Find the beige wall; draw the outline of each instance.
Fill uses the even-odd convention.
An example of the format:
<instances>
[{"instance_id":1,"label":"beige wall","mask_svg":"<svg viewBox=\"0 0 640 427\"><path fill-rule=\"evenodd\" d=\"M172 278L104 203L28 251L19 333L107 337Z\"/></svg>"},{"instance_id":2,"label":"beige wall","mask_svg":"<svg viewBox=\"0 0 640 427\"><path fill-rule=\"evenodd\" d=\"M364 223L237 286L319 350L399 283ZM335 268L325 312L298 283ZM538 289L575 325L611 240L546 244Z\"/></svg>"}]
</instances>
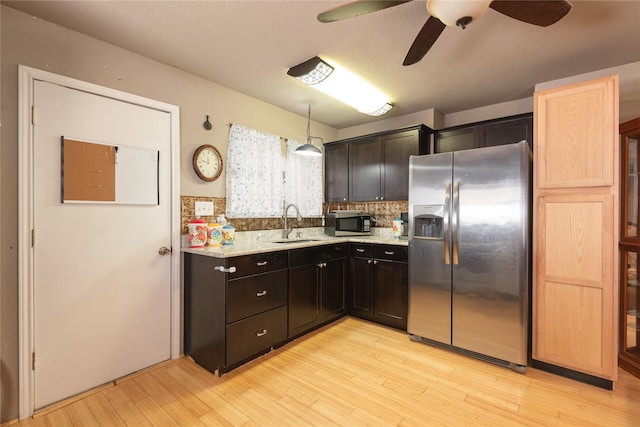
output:
<instances>
[{"instance_id":1,"label":"beige wall","mask_svg":"<svg viewBox=\"0 0 640 427\"><path fill-rule=\"evenodd\" d=\"M2 6L0 10L1 18L1 98L0 195L0 262L1 266L0 285L0 375L1 385L0 422L17 418L18 345L17 256L18 147L17 134L17 65L21 64L180 106L181 168L180 191L182 195L217 197L225 197L224 176L213 183L204 183L197 178L191 166L192 156L197 146L206 143L213 144L226 156L228 123L235 123L303 142L306 134L306 118L244 95L171 66L167 66L130 52ZM329 141L337 139L337 130L312 121L312 133ZM202 125L208 114L214 130L206 131Z\"/></svg>"}]
</instances>

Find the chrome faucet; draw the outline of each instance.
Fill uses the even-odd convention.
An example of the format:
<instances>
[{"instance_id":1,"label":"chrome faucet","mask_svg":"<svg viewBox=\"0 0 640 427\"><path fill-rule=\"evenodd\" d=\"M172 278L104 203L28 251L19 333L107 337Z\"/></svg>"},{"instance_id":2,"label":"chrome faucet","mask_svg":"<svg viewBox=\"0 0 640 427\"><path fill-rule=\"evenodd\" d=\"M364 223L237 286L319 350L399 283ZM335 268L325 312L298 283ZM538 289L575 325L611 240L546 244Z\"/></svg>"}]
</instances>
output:
<instances>
[{"instance_id":1,"label":"chrome faucet","mask_svg":"<svg viewBox=\"0 0 640 427\"><path fill-rule=\"evenodd\" d=\"M292 232L293 228L292 224L288 222L288 218L287 215L289 208L293 207L295 209L296 217L297 221L301 221L302 217L297 206L293 204L289 204L283 211L284 227L282 231L282 238L288 239L290 233ZM283 202L283 206L284 206L286 202Z\"/></svg>"}]
</instances>

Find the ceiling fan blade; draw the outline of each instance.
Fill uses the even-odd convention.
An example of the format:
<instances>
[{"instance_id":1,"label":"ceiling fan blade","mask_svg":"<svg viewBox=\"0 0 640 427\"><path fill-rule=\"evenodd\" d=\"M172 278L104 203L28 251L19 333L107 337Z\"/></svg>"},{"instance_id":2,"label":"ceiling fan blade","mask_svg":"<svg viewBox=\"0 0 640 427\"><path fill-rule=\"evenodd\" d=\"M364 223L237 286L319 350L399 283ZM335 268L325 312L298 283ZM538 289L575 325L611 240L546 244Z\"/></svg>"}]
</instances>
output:
<instances>
[{"instance_id":1,"label":"ceiling fan blade","mask_svg":"<svg viewBox=\"0 0 640 427\"><path fill-rule=\"evenodd\" d=\"M436 41L446 26L446 25L436 18L431 15L427 20L417 36L407 54L403 63L404 66L412 65L420 61L430 49Z\"/></svg>"},{"instance_id":2,"label":"ceiling fan blade","mask_svg":"<svg viewBox=\"0 0 640 427\"><path fill-rule=\"evenodd\" d=\"M326 11L318 15L317 19L321 22L326 23L346 19L396 6L410 1L412 0L406 0L404 1L355 1Z\"/></svg>"},{"instance_id":3,"label":"ceiling fan blade","mask_svg":"<svg viewBox=\"0 0 640 427\"><path fill-rule=\"evenodd\" d=\"M517 1L495 0L490 4L491 8L507 16L517 20L531 24L545 27L553 24L561 19L571 10L572 6L568 1L562 0L523 0Z\"/></svg>"}]
</instances>

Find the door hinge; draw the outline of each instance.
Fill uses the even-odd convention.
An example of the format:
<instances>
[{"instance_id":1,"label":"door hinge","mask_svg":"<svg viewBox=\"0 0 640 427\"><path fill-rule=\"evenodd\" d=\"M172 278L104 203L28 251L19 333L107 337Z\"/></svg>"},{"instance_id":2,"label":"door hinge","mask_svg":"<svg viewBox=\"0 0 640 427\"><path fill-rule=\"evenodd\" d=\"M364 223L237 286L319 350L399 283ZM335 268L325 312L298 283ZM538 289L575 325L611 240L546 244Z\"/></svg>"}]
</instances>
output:
<instances>
[{"instance_id":1,"label":"door hinge","mask_svg":"<svg viewBox=\"0 0 640 427\"><path fill-rule=\"evenodd\" d=\"M36 109L35 111L35 106L32 106L31 111L31 121L32 125L35 125L35 115Z\"/></svg>"},{"instance_id":2,"label":"door hinge","mask_svg":"<svg viewBox=\"0 0 640 427\"><path fill-rule=\"evenodd\" d=\"M35 352L32 352L32 370L35 370Z\"/></svg>"},{"instance_id":3,"label":"door hinge","mask_svg":"<svg viewBox=\"0 0 640 427\"><path fill-rule=\"evenodd\" d=\"M35 229L32 229L31 232L31 246L34 247L35 247Z\"/></svg>"}]
</instances>

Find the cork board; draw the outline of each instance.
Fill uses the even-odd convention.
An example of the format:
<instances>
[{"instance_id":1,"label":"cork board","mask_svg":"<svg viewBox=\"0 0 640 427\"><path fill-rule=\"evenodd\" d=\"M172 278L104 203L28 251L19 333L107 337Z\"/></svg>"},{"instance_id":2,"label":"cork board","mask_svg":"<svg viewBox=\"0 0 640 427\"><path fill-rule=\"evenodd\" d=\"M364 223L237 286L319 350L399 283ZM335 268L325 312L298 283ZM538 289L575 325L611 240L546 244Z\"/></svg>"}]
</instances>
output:
<instances>
[{"instance_id":1,"label":"cork board","mask_svg":"<svg viewBox=\"0 0 640 427\"><path fill-rule=\"evenodd\" d=\"M62 201L93 201L116 202L116 157L117 147L108 145L73 140L62 137Z\"/></svg>"}]
</instances>

